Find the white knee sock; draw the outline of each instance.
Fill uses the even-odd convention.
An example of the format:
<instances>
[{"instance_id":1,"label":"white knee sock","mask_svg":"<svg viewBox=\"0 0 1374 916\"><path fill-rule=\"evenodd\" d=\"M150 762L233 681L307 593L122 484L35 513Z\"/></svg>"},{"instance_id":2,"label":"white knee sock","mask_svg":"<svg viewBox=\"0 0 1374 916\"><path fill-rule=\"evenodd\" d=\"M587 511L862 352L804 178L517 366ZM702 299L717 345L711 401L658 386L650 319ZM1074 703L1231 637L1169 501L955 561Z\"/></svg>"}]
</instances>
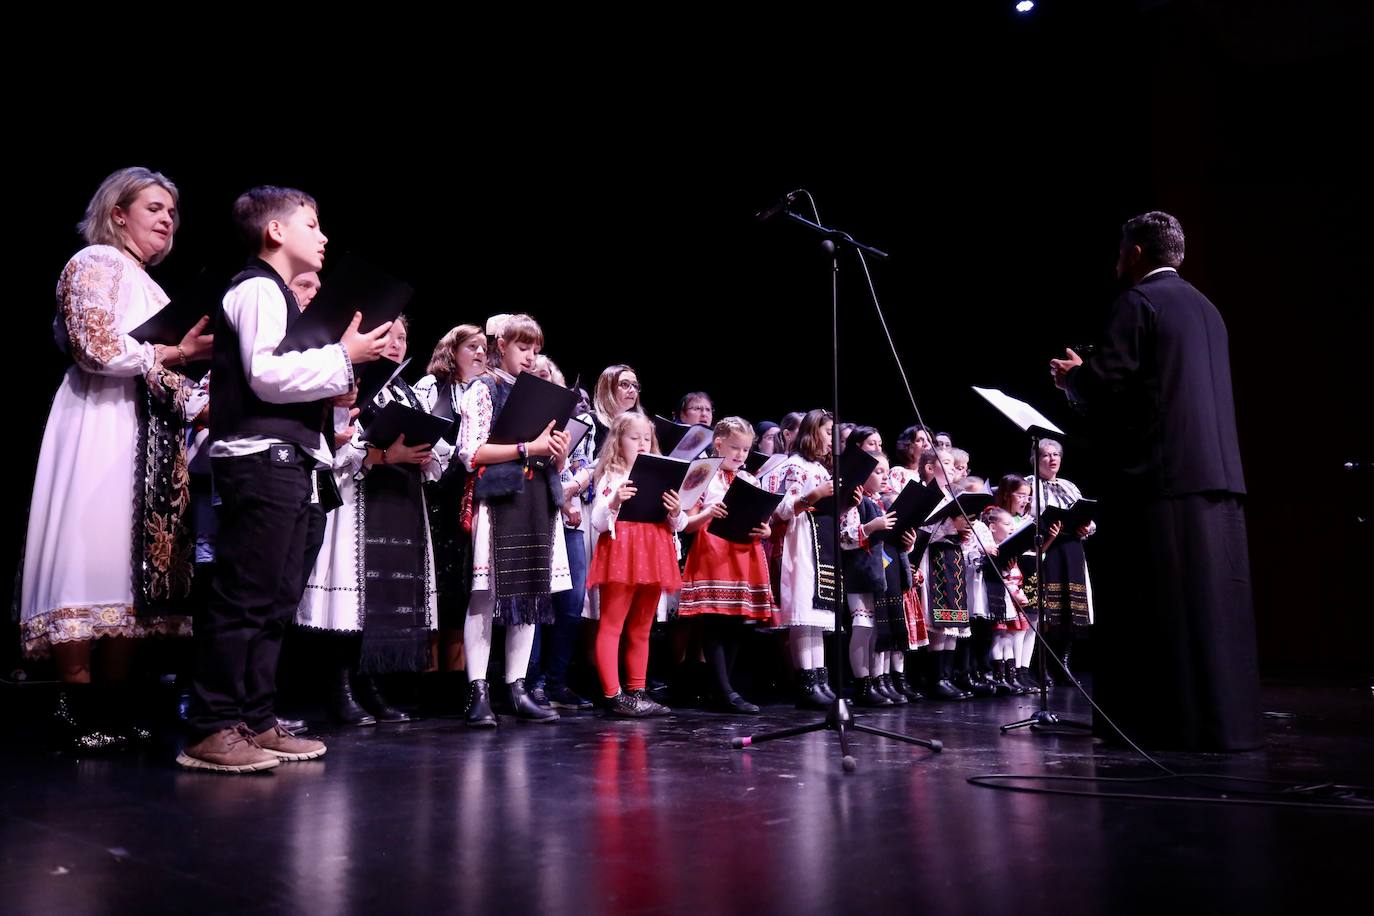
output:
<instances>
[{"instance_id":1,"label":"white knee sock","mask_svg":"<svg viewBox=\"0 0 1374 916\"><path fill-rule=\"evenodd\" d=\"M467 664L467 672L469 680L486 680L492 637L492 617L494 610L493 592L488 591L473 591L464 624L464 648Z\"/></svg>"},{"instance_id":2,"label":"white knee sock","mask_svg":"<svg viewBox=\"0 0 1374 916\"><path fill-rule=\"evenodd\" d=\"M824 643L824 631L819 627L807 627L810 663L810 667L817 668L825 666Z\"/></svg>"},{"instance_id":3,"label":"white knee sock","mask_svg":"<svg viewBox=\"0 0 1374 916\"><path fill-rule=\"evenodd\" d=\"M860 678L869 677L873 671L873 650L874 632L872 627L854 627L851 633L849 653L850 665L855 676Z\"/></svg>"},{"instance_id":4,"label":"white knee sock","mask_svg":"<svg viewBox=\"0 0 1374 916\"><path fill-rule=\"evenodd\" d=\"M505 680L508 684L526 676L529 661L532 651L535 634L535 624L524 624L515 626L510 625L506 626L506 665Z\"/></svg>"},{"instance_id":5,"label":"white knee sock","mask_svg":"<svg viewBox=\"0 0 1374 916\"><path fill-rule=\"evenodd\" d=\"M890 654L887 652L876 653L875 657L873 673L877 676L883 676L890 673Z\"/></svg>"},{"instance_id":6,"label":"white knee sock","mask_svg":"<svg viewBox=\"0 0 1374 916\"><path fill-rule=\"evenodd\" d=\"M804 626L790 627L789 634L789 646L794 667L798 670L808 670L816 666L813 662L813 657L811 633L815 628Z\"/></svg>"},{"instance_id":7,"label":"white knee sock","mask_svg":"<svg viewBox=\"0 0 1374 916\"><path fill-rule=\"evenodd\" d=\"M1029 668L1034 650L1036 637L1035 632L1030 629L1016 632L1017 640L1015 650L1015 660L1018 668ZM1027 614L1028 619L1034 625L1038 625L1038 615Z\"/></svg>"}]
</instances>

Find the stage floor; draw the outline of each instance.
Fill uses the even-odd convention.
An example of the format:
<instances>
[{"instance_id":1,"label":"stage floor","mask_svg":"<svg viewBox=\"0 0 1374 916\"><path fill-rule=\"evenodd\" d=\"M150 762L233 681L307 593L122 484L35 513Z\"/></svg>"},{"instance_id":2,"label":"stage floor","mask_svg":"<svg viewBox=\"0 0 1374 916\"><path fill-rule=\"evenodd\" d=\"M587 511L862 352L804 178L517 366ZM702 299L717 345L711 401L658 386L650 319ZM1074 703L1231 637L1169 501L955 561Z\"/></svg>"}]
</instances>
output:
<instances>
[{"instance_id":1,"label":"stage floor","mask_svg":"<svg viewBox=\"0 0 1374 916\"><path fill-rule=\"evenodd\" d=\"M508 717L496 732L472 732L453 719L315 733L329 741L328 756L252 777L178 772L166 749L108 759L74 759L7 748L0 756L0 911L11 913L389 913L396 912L675 913L952 912L974 914L1165 912L1302 912L1344 890L1362 900L1374 842L1374 813L1065 797L993 791L966 782L977 774L1014 773L1143 776L1156 772L1131 754L1080 736L998 730L1035 707L1029 697L921 705L866 716L871 724L945 742L943 754L858 734L851 740L859 771L843 774L835 735L825 732L737 751L728 742L752 730L805 723L814 716L777 705L756 721L692 710L652 722L607 720L599 714L569 715L553 726L521 726ZM1269 683L1264 691L1269 739L1265 750L1238 755L1165 754L1160 758L1175 769L1312 783L1374 783L1374 706L1368 688ZM1061 688L1051 695L1055 707L1082 716L1086 705ZM1159 783L1131 790L1187 793L1188 786Z\"/></svg>"}]
</instances>

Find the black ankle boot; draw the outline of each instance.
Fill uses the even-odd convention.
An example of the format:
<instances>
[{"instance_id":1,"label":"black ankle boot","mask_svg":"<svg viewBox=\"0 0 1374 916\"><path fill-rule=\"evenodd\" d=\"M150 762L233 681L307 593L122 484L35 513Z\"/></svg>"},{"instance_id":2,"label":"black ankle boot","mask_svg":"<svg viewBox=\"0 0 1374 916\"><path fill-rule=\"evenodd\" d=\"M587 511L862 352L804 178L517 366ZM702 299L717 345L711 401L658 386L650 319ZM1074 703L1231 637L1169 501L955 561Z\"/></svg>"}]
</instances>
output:
<instances>
[{"instance_id":1,"label":"black ankle boot","mask_svg":"<svg viewBox=\"0 0 1374 916\"><path fill-rule=\"evenodd\" d=\"M953 677L953 651L946 650L938 653L940 657L938 663L939 667L940 679L936 689L936 695L945 699L967 699L973 696L972 692L965 691L955 684Z\"/></svg>"},{"instance_id":2,"label":"black ankle boot","mask_svg":"<svg viewBox=\"0 0 1374 916\"><path fill-rule=\"evenodd\" d=\"M825 693L820 690L817 683L818 669L804 669L798 672L798 681L796 707L802 709L827 710L830 705L830 701Z\"/></svg>"},{"instance_id":3,"label":"black ankle boot","mask_svg":"<svg viewBox=\"0 0 1374 916\"><path fill-rule=\"evenodd\" d=\"M1002 663L1002 668L1003 680L1009 687L1014 695L1024 695L1030 692L1030 688L1020 682L1014 660L1010 659L1005 659Z\"/></svg>"},{"instance_id":4,"label":"black ankle boot","mask_svg":"<svg viewBox=\"0 0 1374 916\"><path fill-rule=\"evenodd\" d=\"M76 755L114 753L129 749L131 740L126 736L113 734L96 726L91 709L93 697L91 684L64 684L57 695L51 721L50 744L57 750Z\"/></svg>"},{"instance_id":5,"label":"black ankle boot","mask_svg":"<svg viewBox=\"0 0 1374 916\"><path fill-rule=\"evenodd\" d=\"M390 705L382 694L373 676L361 674L354 678L357 700L362 707L373 715L378 722L387 723L402 723L411 721L411 717L405 712Z\"/></svg>"},{"instance_id":6,"label":"black ankle boot","mask_svg":"<svg viewBox=\"0 0 1374 916\"><path fill-rule=\"evenodd\" d=\"M488 682L484 678L469 682L465 719L466 726L477 728L495 728L498 724L498 719L491 706Z\"/></svg>"},{"instance_id":7,"label":"black ankle boot","mask_svg":"<svg viewBox=\"0 0 1374 916\"><path fill-rule=\"evenodd\" d=\"M1076 679L1070 666L1073 645L1071 639L1065 641L1059 655L1062 666L1056 665L1051 660L1050 665L1054 670L1053 676L1056 683L1062 686L1071 686Z\"/></svg>"},{"instance_id":8,"label":"black ankle boot","mask_svg":"<svg viewBox=\"0 0 1374 916\"><path fill-rule=\"evenodd\" d=\"M1003 696L1011 695L1015 692L1013 687L1006 682L1002 660L993 660L991 664L991 668L986 682L994 689L996 695Z\"/></svg>"},{"instance_id":9,"label":"black ankle boot","mask_svg":"<svg viewBox=\"0 0 1374 916\"><path fill-rule=\"evenodd\" d=\"M975 672L959 671L952 680L954 685L972 696L981 697L987 697L995 695L996 691L991 685L982 681Z\"/></svg>"},{"instance_id":10,"label":"black ankle boot","mask_svg":"<svg viewBox=\"0 0 1374 916\"><path fill-rule=\"evenodd\" d=\"M331 718L339 724L358 727L376 725L377 719L358 704L353 695L351 672L349 667L341 667L335 671L335 680L331 696L329 711Z\"/></svg>"},{"instance_id":11,"label":"black ankle boot","mask_svg":"<svg viewBox=\"0 0 1374 916\"><path fill-rule=\"evenodd\" d=\"M893 687L910 702L919 701L925 699L922 693L915 687L913 682L908 681L904 672L892 672L891 676Z\"/></svg>"},{"instance_id":12,"label":"black ankle boot","mask_svg":"<svg viewBox=\"0 0 1374 916\"><path fill-rule=\"evenodd\" d=\"M861 677L855 679L854 702L858 705L864 707L891 707L893 704L892 700L882 693L878 685L878 679L874 677Z\"/></svg>"},{"instance_id":13,"label":"black ankle boot","mask_svg":"<svg viewBox=\"0 0 1374 916\"><path fill-rule=\"evenodd\" d=\"M895 705L907 705L910 701L896 689L892 682L892 675L890 673L881 675L876 678L878 690L885 696Z\"/></svg>"},{"instance_id":14,"label":"black ankle boot","mask_svg":"<svg viewBox=\"0 0 1374 916\"><path fill-rule=\"evenodd\" d=\"M828 667L822 666L816 669L817 675L817 686L820 691L826 698L828 702L832 702L836 699L836 695L830 683Z\"/></svg>"},{"instance_id":15,"label":"black ankle boot","mask_svg":"<svg viewBox=\"0 0 1374 916\"><path fill-rule=\"evenodd\" d=\"M541 706L535 702L526 689L525 679L521 678L507 685L510 702L518 719L522 721L537 723L547 723L557 721L560 717L558 713L551 708Z\"/></svg>"},{"instance_id":16,"label":"black ankle boot","mask_svg":"<svg viewBox=\"0 0 1374 916\"><path fill-rule=\"evenodd\" d=\"M1072 649L1072 634L1061 628L1051 634L1048 642L1053 655L1046 655L1045 660L1046 678L1050 686L1070 686L1073 682L1073 676L1070 668ZM1055 656L1059 657L1057 662Z\"/></svg>"}]
</instances>

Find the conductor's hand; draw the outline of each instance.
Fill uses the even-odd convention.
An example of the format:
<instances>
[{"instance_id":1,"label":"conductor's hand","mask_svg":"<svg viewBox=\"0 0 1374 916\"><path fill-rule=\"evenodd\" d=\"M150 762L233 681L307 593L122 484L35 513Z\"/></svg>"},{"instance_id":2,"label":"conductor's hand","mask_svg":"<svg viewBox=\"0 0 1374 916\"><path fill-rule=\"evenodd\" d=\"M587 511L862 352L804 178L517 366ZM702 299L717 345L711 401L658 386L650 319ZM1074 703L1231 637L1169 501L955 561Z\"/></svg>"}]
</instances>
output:
<instances>
[{"instance_id":1,"label":"conductor's hand","mask_svg":"<svg viewBox=\"0 0 1374 916\"><path fill-rule=\"evenodd\" d=\"M1050 364L1052 377L1056 386L1061 389L1065 388L1067 374L1072 369L1083 364L1082 358L1070 348L1065 348L1066 359L1051 359Z\"/></svg>"}]
</instances>

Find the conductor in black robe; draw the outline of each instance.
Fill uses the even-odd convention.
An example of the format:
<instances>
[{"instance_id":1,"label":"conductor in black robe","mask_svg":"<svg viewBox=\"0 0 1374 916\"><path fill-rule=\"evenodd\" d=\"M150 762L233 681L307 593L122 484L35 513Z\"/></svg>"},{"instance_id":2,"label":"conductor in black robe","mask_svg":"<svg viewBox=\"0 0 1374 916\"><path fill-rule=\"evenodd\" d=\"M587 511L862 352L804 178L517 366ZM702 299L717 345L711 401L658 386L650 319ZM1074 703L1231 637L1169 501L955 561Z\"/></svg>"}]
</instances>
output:
<instances>
[{"instance_id":1,"label":"conductor in black robe","mask_svg":"<svg viewBox=\"0 0 1374 916\"><path fill-rule=\"evenodd\" d=\"M1101 708L1134 740L1147 747L1231 751L1250 749L1262 744L1256 640L1244 509L1245 489L1237 438L1226 325L1214 304L1177 273L1184 256L1184 236L1177 218L1156 210L1125 223L1117 268L1118 276L1134 284L1111 305L1104 343L1085 361L1069 349L1066 359L1050 361L1055 382L1087 417L1111 465L1110 492L1104 494L1099 549L1106 553L1111 574L1100 578L1096 623L1094 696ZM1099 714L1094 730L1105 738L1113 737Z\"/></svg>"}]
</instances>

